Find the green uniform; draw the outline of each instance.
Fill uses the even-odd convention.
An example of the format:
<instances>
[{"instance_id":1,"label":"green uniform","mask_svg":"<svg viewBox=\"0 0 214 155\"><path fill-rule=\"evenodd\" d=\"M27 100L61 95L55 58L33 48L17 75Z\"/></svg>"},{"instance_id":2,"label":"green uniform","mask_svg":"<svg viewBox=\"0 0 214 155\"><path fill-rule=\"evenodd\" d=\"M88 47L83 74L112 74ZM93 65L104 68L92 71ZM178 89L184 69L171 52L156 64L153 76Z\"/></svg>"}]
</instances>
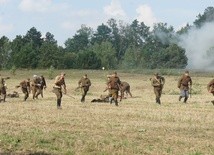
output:
<instances>
[{"instance_id":1,"label":"green uniform","mask_svg":"<svg viewBox=\"0 0 214 155\"><path fill-rule=\"evenodd\" d=\"M24 97L24 101L26 101L26 100L29 96L29 92L30 88L29 90L30 86L30 81L29 80L25 80L21 82L20 81L20 85L22 92L26 95Z\"/></svg>"},{"instance_id":2,"label":"green uniform","mask_svg":"<svg viewBox=\"0 0 214 155\"><path fill-rule=\"evenodd\" d=\"M62 86L64 89L66 94L66 87L65 80L64 78L65 74L60 74L62 75L56 76L55 81L53 88L54 90L52 91L56 94L57 100L57 108L60 109L61 109L61 105L62 93Z\"/></svg>"},{"instance_id":3,"label":"green uniform","mask_svg":"<svg viewBox=\"0 0 214 155\"><path fill-rule=\"evenodd\" d=\"M118 106L118 99L117 101L118 97L118 93L120 89L120 86L121 82L119 77L115 75L116 76L111 76L108 82L109 87L110 91L110 95L112 98L112 100L110 102L111 104L113 99L114 101L116 106Z\"/></svg>"},{"instance_id":4,"label":"green uniform","mask_svg":"<svg viewBox=\"0 0 214 155\"><path fill-rule=\"evenodd\" d=\"M129 83L125 82L121 82L120 88L121 94L121 99L124 98L124 93L125 91L127 95L128 93L132 98L132 95L130 91L130 87Z\"/></svg>"},{"instance_id":5,"label":"green uniform","mask_svg":"<svg viewBox=\"0 0 214 155\"><path fill-rule=\"evenodd\" d=\"M207 86L207 90L211 93L212 93L214 97L214 79L210 81ZM214 100L212 101L211 101L213 104L214 105Z\"/></svg>"},{"instance_id":6,"label":"green uniform","mask_svg":"<svg viewBox=\"0 0 214 155\"><path fill-rule=\"evenodd\" d=\"M1 101L5 102L6 98L6 92L5 79L9 79L7 78L5 78L1 77L1 74L0 76L0 103ZM1 94L3 97L3 99L1 99Z\"/></svg>"},{"instance_id":7,"label":"green uniform","mask_svg":"<svg viewBox=\"0 0 214 155\"><path fill-rule=\"evenodd\" d=\"M191 87L192 85L192 81L191 77L187 74L185 74L181 76L178 81L178 87L180 90L179 102L184 96L184 103L186 103L189 96L190 85Z\"/></svg>"},{"instance_id":8,"label":"green uniform","mask_svg":"<svg viewBox=\"0 0 214 155\"><path fill-rule=\"evenodd\" d=\"M155 77L151 78L151 84L154 88L154 92L156 97L156 103L161 104L160 98L161 96L163 87L165 83L165 81L164 77L160 76L156 75L158 76L153 76Z\"/></svg>"},{"instance_id":9,"label":"green uniform","mask_svg":"<svg viewBox=\"0 0 214 155\"><path fill-rule=\"evenodd\" d=\"M91 86L91 82L89 78L86 77L88 76L85 76L81 78L78 83L81 88L82 94L81 102L85 102L85 95L86 97L88 90L89 92L89 87Z\"/></svg>"}]
</instances>

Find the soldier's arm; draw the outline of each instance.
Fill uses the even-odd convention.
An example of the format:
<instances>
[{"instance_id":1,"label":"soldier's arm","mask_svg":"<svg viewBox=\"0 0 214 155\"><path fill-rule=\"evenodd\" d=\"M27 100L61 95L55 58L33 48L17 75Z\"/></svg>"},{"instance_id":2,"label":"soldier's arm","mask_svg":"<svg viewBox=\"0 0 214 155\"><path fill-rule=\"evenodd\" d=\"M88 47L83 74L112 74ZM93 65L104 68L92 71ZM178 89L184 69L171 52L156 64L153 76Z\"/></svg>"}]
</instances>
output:
<instances>
[{"instance_id":1,"label":"soldier's arm","mask_svg":"<svg viewBox=\"0 0 214 155\"><path fill-rule=\"evenodd\" d=\"M210 89L211 87L214 83L214 79L212 80L208 83L207 88L208 92L210 92Z\"/></svg>"},{"instance_id":2,"label":"soldier's arm","mask_svg":"<svg viewBox=\"0 0 214 155\"><path fill-rule=\"evenodd\" d=\"M88 86L91 86L91 82L89 78L88 81Z\"/></svg>"},{"instance_id":3,"label":"soldier's arm","mask_svg":"<svg viewBox=\"0 0 214 155\"><path fill-rule=\"evenodd\" d=\"M162 83L163 81L162 85L166 84L165 83L165 79L166 78L162 77Z\"/></svg>"},{"instance_id":4,"label":"soldier's arm","mask_svg":"<svg viewBox=\"0 0 214 155\"><path fill-rule=\"evenodd\" d=\"M192 86L192 79L190 77L190 86Z\"/></svg>"},{"instance_id":5,"label":"soldier's arm","mask_svg":"<svg viewBox=\"0 0 214 155\"><path fill-rule=\"evenodd\" d=\"M181 86L181 83L183 76L179 78L178 83L178 88L182 87Z\"/></svg>"}]
</instances>

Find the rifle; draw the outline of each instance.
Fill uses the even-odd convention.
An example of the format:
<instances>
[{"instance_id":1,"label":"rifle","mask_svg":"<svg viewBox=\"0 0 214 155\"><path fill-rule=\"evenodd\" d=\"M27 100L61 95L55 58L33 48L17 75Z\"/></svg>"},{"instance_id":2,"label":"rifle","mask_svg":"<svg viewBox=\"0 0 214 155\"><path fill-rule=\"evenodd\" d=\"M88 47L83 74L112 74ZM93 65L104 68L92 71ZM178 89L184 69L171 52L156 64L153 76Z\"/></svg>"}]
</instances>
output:
<instances>
[{"instance_id":1,"label":"rifle","mask_svg":"<svg viewBox=\"0 0 214 155\"><path fill-rule=\"evenodd\" d=\"M75 88L75 92L76 91L81 88L83 87L79 86Z\"/></svg>"},{"instance_id":2,"label":"rifle","mask_svg":"<svg viewBox=\"0 0 214 155\"><path fill-rule=\"evenodd\" d=\"M64 93L64 95L74 99L76 99L76 98L70 95Z\"/></svg>"}]
</instances>

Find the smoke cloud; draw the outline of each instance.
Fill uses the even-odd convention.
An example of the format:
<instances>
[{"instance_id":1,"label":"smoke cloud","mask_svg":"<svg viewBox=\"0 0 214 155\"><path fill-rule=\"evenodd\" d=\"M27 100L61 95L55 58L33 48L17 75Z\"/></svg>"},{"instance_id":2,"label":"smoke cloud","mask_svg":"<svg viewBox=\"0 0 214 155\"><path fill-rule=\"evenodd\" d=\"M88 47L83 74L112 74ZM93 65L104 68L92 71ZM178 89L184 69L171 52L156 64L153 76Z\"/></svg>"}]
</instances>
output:
<instances>
[{"instance_id":1,"label":"smoke cloud","mask_svg":"<svg viewBox=\"0 0 214 155\"><path fill-rule=\"evenodd\" d=\"M191 28L187 34L181 36L180 39L179 45L185 49L186 50L186 54L188 58L188 65L187 67L191 69L197 69L210 70L214 70L214 26L214 22L212 23L207 23L202 27L200 29L195 27Z\"/></svg>"}]
</instances>

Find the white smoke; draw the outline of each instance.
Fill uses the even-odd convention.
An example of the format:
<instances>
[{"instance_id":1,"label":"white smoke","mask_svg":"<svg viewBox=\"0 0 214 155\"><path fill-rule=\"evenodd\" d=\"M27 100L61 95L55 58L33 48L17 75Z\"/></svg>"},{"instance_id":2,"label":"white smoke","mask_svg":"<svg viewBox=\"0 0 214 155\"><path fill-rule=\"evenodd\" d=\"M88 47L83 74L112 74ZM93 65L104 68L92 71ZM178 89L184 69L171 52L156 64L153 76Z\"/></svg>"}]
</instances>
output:
<instances>
[{"instance_id":1,"label":"white smoke","mask_svg":"<svg viewBox=\"0 0 214 155\"><path fill-rule=\"evenodd\" d=\"M210 69L214 70L214 23L206 23L205 25L200 28L200 29L195 27L191 28L188 34L182 35L180 39L181 39L180 43L178 44L186 50L186 54L188 58L188 66L186 67L193 69L203 69L210 70Z\"/></svg>"}]
</instances>

